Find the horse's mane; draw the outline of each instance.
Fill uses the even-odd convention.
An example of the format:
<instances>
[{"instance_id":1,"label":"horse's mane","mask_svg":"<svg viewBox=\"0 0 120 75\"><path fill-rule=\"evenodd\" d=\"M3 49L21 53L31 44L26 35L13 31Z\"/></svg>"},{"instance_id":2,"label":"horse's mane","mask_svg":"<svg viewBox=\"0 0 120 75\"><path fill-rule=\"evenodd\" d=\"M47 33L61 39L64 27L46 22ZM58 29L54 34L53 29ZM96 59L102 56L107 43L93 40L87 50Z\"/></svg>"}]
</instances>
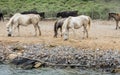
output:
<instances>
[{"instance_id":1,"label":"horse's mane","mask_svg":"<svg viewBox=\"0 0 120 75\"><path fill-rule=\"evenodd\" d=\"M62 28L64 31L67 27L68 30L68 26L70 22L71 17L68 17L64 22Z\"/></svg>"},{"instance_id":2,"label":"horse's mane","mask_svg":"<svg viewBox=\"0 0 120 75\"><path fill-rule=\"evenodd\" d=\"M116 15L119 13L109 13L109 15L113 14Z\"/></svg>"},{"instance_id":3,"label":"horse's mane","mask_svg":"<svg viewBox=\"0 0 120 75\"><path fill-rule=\"evenodd\" d=\"M120 13L109 13L109 15L107 16L115 18L119 16L120 18Z\"/></svg>"},{"instance_id":4,"label":"horse's mane","mask_svg":"<svg viewBox=\"0 0 120 75\"><path fill-rule=\"evenodd\" d=\"M89 30L91 25L91 20L92 20L88 15L88 18L89 20L87 29Z\"/></svg>"},{"instance_id":5,"label":"horse's mane","mask_svg":"<svg viewBox=\"0 0 120 75\"><path fill-rule=\"evenodd\" d=\"M8 27L13 23L13 19L17 16L22 14L19 13L16 13L15 15L11 17L9 21L6 25Z\"/></svg>"}]
</instances>

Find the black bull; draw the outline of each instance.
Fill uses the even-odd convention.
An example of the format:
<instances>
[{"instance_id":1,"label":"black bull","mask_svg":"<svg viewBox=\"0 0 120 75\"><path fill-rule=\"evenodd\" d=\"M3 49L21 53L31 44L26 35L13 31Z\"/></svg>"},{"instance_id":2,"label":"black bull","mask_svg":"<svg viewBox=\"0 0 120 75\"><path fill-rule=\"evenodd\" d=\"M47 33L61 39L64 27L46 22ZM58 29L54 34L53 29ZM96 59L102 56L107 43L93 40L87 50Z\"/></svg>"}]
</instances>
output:
<instances>
[{"instance_id":1,"label":"black bull","mask_svg":"<svg viewBox=\"0 0 120 75\"><path fill-rule=\"evenodd\" d=\"M59 17L66 18L70 16L78 16L78 11L65 11L61 12L58 12L56 17Z\"/></svg>"}]
</instances>

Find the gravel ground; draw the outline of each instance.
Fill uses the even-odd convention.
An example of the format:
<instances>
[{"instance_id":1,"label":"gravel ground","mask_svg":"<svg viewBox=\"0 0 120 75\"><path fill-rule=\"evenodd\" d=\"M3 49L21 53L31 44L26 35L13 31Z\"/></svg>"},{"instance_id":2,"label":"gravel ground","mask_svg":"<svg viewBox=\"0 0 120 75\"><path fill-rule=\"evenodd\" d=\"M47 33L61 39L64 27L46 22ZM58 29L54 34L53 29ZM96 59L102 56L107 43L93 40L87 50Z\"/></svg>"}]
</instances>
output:
<instances>
[{"instance_id":1,"label":"gravel ground","mask_svg":"<svg viewBox=\"0 0 120 75\"><path fill-rule=\"evenodd\" d=\"M82 66L86 66L86 68L90 68L97 69L105 71L112 72L116 69L119 69L120 67L120 50L111 50L113 49L103 50L98 49L94 50L89 49L85 50L87 49L74 48L69 46L54 46L47 44L24 44L18 43L20 44L12 43L14 44L5 45L1 44L0 46L0 50L3 52L0 53L1 57L1 60L6 57L5 53L9 54L12 53L17 53L22 50L23 51L21 56L26 57L31 59L35 59L43 61L48 63L57 64L75 64L79 65L78 64Z\"/></svg>"}]
</instances>

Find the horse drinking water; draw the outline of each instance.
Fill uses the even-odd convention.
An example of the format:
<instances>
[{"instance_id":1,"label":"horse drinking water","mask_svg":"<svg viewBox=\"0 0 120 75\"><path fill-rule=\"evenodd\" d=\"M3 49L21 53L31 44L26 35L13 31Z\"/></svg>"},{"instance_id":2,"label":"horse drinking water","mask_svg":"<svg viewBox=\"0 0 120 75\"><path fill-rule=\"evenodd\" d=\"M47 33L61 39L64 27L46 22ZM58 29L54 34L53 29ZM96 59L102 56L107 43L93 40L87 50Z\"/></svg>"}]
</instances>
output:
<instances>
[{"instance_id":1,"label":"horse drinking water","mask_svg":"<svg viewBox=\"0 0 120 75\"><path fill-rule=\"evenodd\" d=\"M108 16L109 14L108 19L109 21L110 18L114 18L116 22L116 31L119 27L119 25L118 24L120 20L120 14L118 13L109 13Z\"/></svg>"},{"instance_id":2,"label":"horse drinking water","mask_svg":"<svg viewBox=\"0 0 120 75\"><path fill-rule=\"evenodd\" d=\"M81 28L82 26L84 29L83 33L84 31L84 37L86 33L86 37L88 38L88 29L90 28L91 22L91 18L89 16L81 15L82 16L72 17L68 17L64 22L62 27L63 39L66 40L68 39L69 35L69 29L72 29L75 35L75 31L73 30Z\"/></svg>"},{"instance_id":3,"label":"horse drinking water","mask_svg":"<svg viewBox=\"0 0 120 75\"><path fill-rule=\"evenodd\" d=\"M34 26L35 31L35 35L37 35L37 27L39 31L39 35L41 35L41 33L40 28L38 24L41 19L41 17L40 16L35 14L31 14L23 15L19 13L17 13L13 16L12 16L8 23L6 24L8 33L8 36L12 36L13 33L16 28L18 28L18 34L19 32L19 28L20 24L22 26L27 26L31 24Z\"/></svg>"}]
</instances>

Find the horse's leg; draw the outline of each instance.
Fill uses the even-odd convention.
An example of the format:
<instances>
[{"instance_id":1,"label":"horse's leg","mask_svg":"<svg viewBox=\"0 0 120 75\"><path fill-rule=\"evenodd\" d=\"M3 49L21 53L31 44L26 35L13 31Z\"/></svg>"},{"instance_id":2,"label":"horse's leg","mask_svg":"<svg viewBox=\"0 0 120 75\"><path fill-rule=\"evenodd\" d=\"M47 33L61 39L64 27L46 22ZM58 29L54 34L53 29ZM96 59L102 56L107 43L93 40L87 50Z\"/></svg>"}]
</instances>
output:
<instances>
[{"instance_id":1,"label":"horse's leg","mask_svg":"<svg viewBox=\"0 0 120 75\"><path fill-rule=\"evenodd\" d=\"M61 36L62 38L62 27L60 28Z\"/></svg>"},{"instance_id":2,"label":"horse's leg","mask_svg":"<svg viewBox=\"0 0 120 75\"><path fill-rule=\"evenodd\" d=\"M58 38L57 37L58 31L57 33L58 29L58 28L55 27L54 32L54 37Z\"/></svg>"},{"instance_id":3,"label":"horse's leg","mask_svg":"<svg viewBox=\"0 0 120 75\"><path fill-rule=\"evenodd\" d=\"M118 21L116 21L116 31L118 28Z\"/></svg>"},{"instance_id":4,"label":"horse's leg","mask_svg":"<svg viewBox=\"0 0 120 75\"><path fill-rule=\"evenodd\" d=\"M89 30L85 29L86 34L86 38L88 38L88 31Z\"/></svg>"},{"instance_id":5,"label":"horse's leg","mask_svg":"<svg viewBox=\"0 0 120 75\"><path fill-rule=\"evenodd\" d=\"M87 27L88 25L85 26L84 24L84 38L86 33L86 38L88 38L88 28Z\"/></svg>"},{"instance_id":6,"label":"horse's leg","mask_svg":"<svg viewBox=\"0 0 120 75\"><path fill-rule=\"evenodd\" d=\"M39 36L41 36L41 32L40 27L41 26L37 25L39 32Z\"/></svg>"},{"instance_id":7,"label":"horse's leg","mask_svg":"<svg viewBox=\"0 0 120 75\"><path fill-rule=\"evenodd\" d=\"M57 39L58 31L59 27L60 29L58 22L55 22L54 29L54 37L56 37Z\"/></svg>"},{"instance_id":8,"label":"horse's leg","mask_svg":"<svg viewBox=\"0 0 120 75\"><path fill-rule=\"evenodd\" d=\"M35 36L37 36L37 28L35 24L34 26L35 32Z\"/></svg>"},{"instance_id":9,"label":"horse's leg","mask_svg":"<svg viewBox=\"0 0 120 75\"><path fill-rule=\"evenodd\" d=\"M3 23L4 21L4 17L2 15Z\"/></svg>"},{"instance_id":10,"label":"horse's leg","mask_svg":"<svg viewBox=\"0 0 120 75\"><path fill-rule=\"evenodd\" d=\"M55 37L57 38L59 26L57 29L56 27Z\"/></svg>"},{"instance_id":11,"label":"horse's leg","mask_svg":"<svg viewBox=\"0 0 120 75\"><path fill-rule=\"evenodd\" d=\"M20 25L17 26L18 32L18 36L20 36L20 30L19 32Z\"/></svg>"},{"instance_id":12,"label":"horse's leg","mask_svg":"<svg viewBox=\"0 0 120 75\"><path fill-rule=\"evenodd\" d=\"M119 22L118 20L118 27L120 30Z\"/></svg>"},{"instance_id":13,"label":"horse's leg","mask_svg":"<svg viewBox=\"0 0 120 75\"><path fill-rule=\"evenodd\" d=\"M85 39L85 34L86 36L85 32L86 34L86 27L87 26L83 25L84 30L83 31L83 39Z\"/></svg>"},{"instance_id":14,"label":"horse's leg","mask_svg":"<svg viewBox=\"0 0 120 75\"><path fill-rule=\"evenodd\" d=\"M70 29L72 29L74 36L75 38L76 36L76 34L73 27Z\"/></svg>"},{"instance_id":15,"label":"horse's leg","mask_svg":"<svg viewBox=\"0 0 120 75\"><path fill-rule=\"evenodd\" d=\"M85 29L84 27L83 34L83 40L85 37Z\"/></svg>"}]
</instances>

